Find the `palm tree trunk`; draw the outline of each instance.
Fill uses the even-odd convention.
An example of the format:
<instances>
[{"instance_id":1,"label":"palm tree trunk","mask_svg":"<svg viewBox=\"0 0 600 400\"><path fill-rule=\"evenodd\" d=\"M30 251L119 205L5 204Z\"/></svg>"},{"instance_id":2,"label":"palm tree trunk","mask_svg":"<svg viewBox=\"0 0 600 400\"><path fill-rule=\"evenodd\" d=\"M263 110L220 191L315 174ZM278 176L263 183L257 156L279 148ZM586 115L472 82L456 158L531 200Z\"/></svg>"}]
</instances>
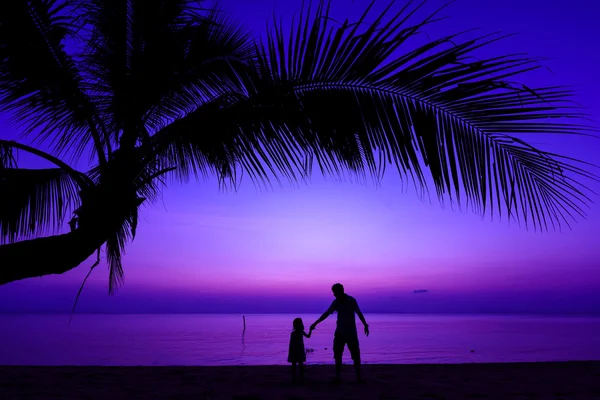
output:
<instances>
[{"instance_id":1,"label":"palm tree trunk","mask_svg":"<svg viewBox=\"0 0 600 400\"><path fill-rule=\"evenodd\" d=\"M78 266L93 254L106 240L99 235L86 234L79 228L70 233L22 241L0 246L0 285L23 279L53 274L62 274Z\"/></svg>"}]
</instances>

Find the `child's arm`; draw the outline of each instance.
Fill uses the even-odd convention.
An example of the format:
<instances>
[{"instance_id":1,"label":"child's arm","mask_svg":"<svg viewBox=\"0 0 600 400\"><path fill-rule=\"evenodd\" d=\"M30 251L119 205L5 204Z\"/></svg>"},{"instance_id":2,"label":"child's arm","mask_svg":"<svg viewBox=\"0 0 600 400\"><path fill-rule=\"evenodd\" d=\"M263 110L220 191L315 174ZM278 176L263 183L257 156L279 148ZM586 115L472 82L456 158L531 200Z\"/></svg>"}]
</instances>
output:
<instances>
[{"instance_id":1,"label":"child's arm","mask_svg":"<svg viewBox=\"0 0 600 400\"><path fill-rule=\"evenodd\" d=\"M303 332L303 334L306 338L310 338L313 330L311 329L308 334L305 332Z\"/></svg>"}]
</instances>

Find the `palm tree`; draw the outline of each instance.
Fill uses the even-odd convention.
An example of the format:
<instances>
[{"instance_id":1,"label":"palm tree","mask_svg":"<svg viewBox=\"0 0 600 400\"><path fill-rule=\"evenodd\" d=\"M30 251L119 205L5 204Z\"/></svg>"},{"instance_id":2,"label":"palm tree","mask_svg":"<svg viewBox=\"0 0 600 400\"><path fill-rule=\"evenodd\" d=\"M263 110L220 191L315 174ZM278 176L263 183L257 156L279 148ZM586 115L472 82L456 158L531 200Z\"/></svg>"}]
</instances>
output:
<instances>
[{"instance_id":1,"label":"palm tree","mask_svg":"<svg viewBox=\"0 0 600 400\"><path fill-rule=\"evenodd\" d=\"M259 184L267 184L282 177L292 182L307 179L314 169L334 177L347 171L362 179L380 179L387 165L394 165L401 177L412 179L417 188L425 188L432 179L437 195L463 204L465 200L479 213L495 212L538 229L556 229L583 215L588 199L581 178L595 178L574 160L539 150L517 138L522 133L583 134L589 129L575 120L581 116L570 100L571 92L559 87L530 88L510 83L513 77L538 67L538 60L520 55L502 55L484 60L471 57L476 50L500 38L492 36L464 40L462 35L451 35L401 53L402 46L437 18L437 12L417 24L409 23L418 7L408 5L394 14L389 7L369 23L370 7L355 23L332 21L327 2L306 8L285 33L281 23L273 23L264 41L255 40L243 27L217 8L204 9L191 0L24 0L0 4L0 106L35 144L0 140L0 283L72 270L104 246L110 273L109 292L123 280L122 253L135 234L140 206L155 199L168 178L185 181L190 177L213 174L225 185L237 185L243 173ZM19 169L16 153L25 151L54 164L54 169ZM86 153L92 157L92 169L83 173L71 167ZM68 215L72 215L69 232L60 234Z\"/></svg>"}]
</instances>

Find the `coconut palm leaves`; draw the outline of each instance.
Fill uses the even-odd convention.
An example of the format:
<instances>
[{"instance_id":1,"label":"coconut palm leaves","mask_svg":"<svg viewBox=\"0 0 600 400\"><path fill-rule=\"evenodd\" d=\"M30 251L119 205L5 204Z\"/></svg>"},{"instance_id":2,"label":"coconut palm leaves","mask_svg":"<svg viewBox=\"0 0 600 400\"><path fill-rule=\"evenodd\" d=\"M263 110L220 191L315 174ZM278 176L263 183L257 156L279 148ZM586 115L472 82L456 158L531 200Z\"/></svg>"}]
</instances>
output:
<instances>
[{"instance_id":1,"label":"coconut palm leaves","mask_svg":"<svg viewBox=\"0 0 600 400\"><path fill-rule=\"evenodd\" d=\"M574 176L593 178L591 174L566 159L542 152L513 136L526 133L555 133L566 134L585 131L587 127L567 122L582 115L575 107L566 107L571 94L564 89L551 87L534 89L509 83L513 77L538 67L536 60L516 54L486 59L472 59L474 51L496 39L487 37L456 43L460 36L454 35L430 42L414 50L396 55L403 44L433 19L435 14L418 25L407 25L406 20L412 11L406 8L383 23L385 12L370 24L366 23L367 12L355 23L332 24L326 3L320 3L314 18L299 21L290 34L284 35L281 25L276 24L259 57L261 78L294 94L298 98L299 108L309 123L296 129L311 130L308 147L326 173L335 172L338 165L360 173L367 172L378 179L387 163L395 164L403 177L408 175L421 187L427 187L427 179L421 165L427 166L439 197L445 194L458 198L463 194L477 211L498 210L540 229L557 228L573 220L574 214L584 216L585 187L578 184Z\"/></svg>"},{"instance_id":2,"label":"coconut palm leaves","mask_svg":"<svg viewBox=\"0 0 600 400\"><path fill-rule=\"evenodd\" d=\"M96 151L94 158L100 162L105 162L103 138L97 131L98 125L98 115L85 89L80 72L74 59L66 50L65 43L74 33L73 19L64 15L68 10L68 2L53 0L37 0L33 1L3 2L0 6L0 110L9 113L15 121L20 123L25 134L35 132L39 140L49 143L59 156L69 153L76 158L80 156L87 145L92 144Z\"/></svg>"},{"instance_id":3,"label":"coconut palm leaves","mask_svg":"<svg viewBox=\"0 0 600 400\"><path fill-rule=\"evenodd\" d=\"M581 115L571 102L571 92L559 87L531 88L513 83L519 75L538 67L538 60L517 54L479 59L472 57L480 48L502 38L492 36L469 40L454 34L411 48L410 41L437 18L437 12L417 24L410 22L421 5L409 4L394 13L392 4L380 14L371 16L371 6L358 21L337 23L330 16L328 2L305 8L289 29L275 21L263 42L253 40L247 31L218 8L204 8L189 0L30 0L13 7L2 5L0 16L0 108L24 124L24 131L52 148L52 154L38 154L56 164L58 169L36 171L17 170L7 143L0 145L4 185L14 185L19 173L27 183L0 220L2 239L11 241L37 234L66 215L66 204L77 198L77 230L88 232L76 239L105 243L110 272L110 292L122 281L124 248L135 236L140 205L157 197L168 175L184 181L193 176L217 175L222 183L239 184L240 176L249 176L255 183L266 184L282 178L293 182L308 178L316 167L323 174L338 176L348 171L362 179L380 179L390 164L422 190L432 184L439 198L470 204L477 213L499 213L538 229L558 229L584 215L589 199L583 181L596 178L575 160L538 150L520 139L521 134L579 134L592 130L579 122ZM88 148L93 156L92 169L82 178L56 156L71 154L75 160Z\"/></svg>"},{"instance_id":4,"label":"coconut palm leaves","mask_svg":"<svg viewBox=\"0 0 600 400\"><path fill-rule=\"evenodd\" d=\"M83 20L91 27L82 66L95 92L94 99L106 116L115 142L126 142L131 147L169 121L181 116L192 109L210 93L212 87L219 85L219 79L231 74L232 68L246 58L251 44L249 34L235 22L229 20L222 11L215 8L204 10L198 7L196 1L182 0L167 1L161 0L135 0L129 1L94 0L78 2L78 10L82 10Z\"/></svg>"},{"instance_id":5,"label":"coconut palm leaves","mask_svg":"<svg viewBox=\"0 0 600 400\"><path fill-rule=\"evenodd\" d=\"M41 232L53 233L59 230L69 210L69 206L77 196L77 189L67 173L57 168L43 169L9 169L3 170L0 174L0 192L12 194L0 198L0 235L9 239L34 237Z\"/></svg>"},{"instance_id":6,"label":"coconut palm leaves","mask_svg":"<svg viewBox=\"0 0 600 400\"><path fill-rule=\"evenodd\" d=\"M79 191L89 186L91 182L87 176L74 170L53 156L32 148L12 142L0 140L0 202L0 243L8 243L45 234L60 232L66 219L79 202ZM40 156L57 165L53 168L37 169L28 169L18 168L17 157L19 151L27 152Z\"/></svg>"}]
</instances>

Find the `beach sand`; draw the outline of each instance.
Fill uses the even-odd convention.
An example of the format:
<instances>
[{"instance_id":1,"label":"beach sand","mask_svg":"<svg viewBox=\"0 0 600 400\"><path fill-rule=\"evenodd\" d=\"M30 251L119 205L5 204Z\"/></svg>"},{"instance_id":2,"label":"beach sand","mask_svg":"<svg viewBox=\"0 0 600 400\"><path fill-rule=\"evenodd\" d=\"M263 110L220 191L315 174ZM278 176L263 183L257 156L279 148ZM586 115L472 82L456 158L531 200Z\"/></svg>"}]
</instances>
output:
<instances>
[{"instance_id":1,"label":"beach sand","mask_svg":"<svg viewBox=\"0 0 600 400\"><path fill-rule=\"evenodd\" d=\"M594 362L471 364L448 365L363 365L365 383L355 383L352 365L345 365L341 383L333 384L334 365L307 365L304 386L293 386L290 381L290 368L286 366L200 367L36 367L0 366L0 400L53 399L188 399L205 400L226 399L230 400L271 399L355 399L359 400L378 399L537 399L600 399L600 361Z\"/></svg>"}]
</instances>

